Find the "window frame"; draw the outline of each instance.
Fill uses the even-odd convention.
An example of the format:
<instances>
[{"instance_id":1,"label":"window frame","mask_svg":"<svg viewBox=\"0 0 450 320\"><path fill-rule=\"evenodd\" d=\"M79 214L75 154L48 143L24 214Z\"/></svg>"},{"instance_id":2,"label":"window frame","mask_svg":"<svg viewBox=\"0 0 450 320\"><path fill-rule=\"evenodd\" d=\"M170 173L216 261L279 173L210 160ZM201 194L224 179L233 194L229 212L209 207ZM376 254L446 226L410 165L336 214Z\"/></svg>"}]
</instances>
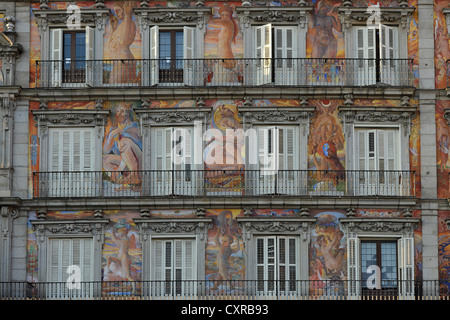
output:
<instances>
[{"instance_id":1,"label":"window frame","mask_svg":"<svg viewBox=\"0 0 450 320\"><path fill-rule=\"evenodd\" d=\"M142 280L145 282L154 280L154 274L152 270L153 248L152 242L159 239L190 239L195 241L194 249L196 253L196 257L204 257L208 238L208 230L213 227L213 221L212 217L204 217L200 216L193 218L156 218L152 217L148 214L141 214L141 218L134 218L133 220L138 228L142 249ZM205 279L205 263L204 259L196 259L195 264L196 269L193 274L195 280ZM149 291L153 288L147 287L142 290ZM155 293L153 290L150 295ZM143 210L146 212L149 210Z\"/></svg>"},{"instance_id":2,"label":"window frame","mask_svg":"<svg viewBox=\"0 0 450 320\"><path fill-rule=\"evenodd\" d=\"M348 295L350 299L359 299L364 292L362 291L361 274L361 241L369 239L393 240L397 242L397 267L398 271L397 275L398 287L398 291L394 293L400 297L407 299L414 299L414 231L419 226L420 218L405 217L395 218L379 218L350 217L339 219L347 238L347 271L349 283L348 284Z\"/></svg>"},{"instance_id":3,"label":"window frame","mask_svg":"<svg viewBox=\"0 0 450 320\"><path fill-rule=\"evenodd\" d=\"M295 237L297 240L296 257L298 260L296 280L309 279L309 246L311 231L317 221L317 217L270 217L248 216L236 217L239 227L242 231L245 251L245 256L248 257L246 264L245 279L257 282L257 239L260 237L267 237L282 236ZM299 288L297 282L295 290L306 291L301 294L307 294L307 286L302 286Z\"/></svg>"},{"instance_id":4,"label":"window frame","mask_svg":"<svg viewBox=\"0 0 450 320\"><path fill-rule=\"evenodd\" d=\"M42 282L49 282L50 268L49 260L51 256L49 239L62 239L83 238L92 239L92 253L93 257L92 270L92 282L98 282L102 280L102 248L104 241L106 229L110 221L109 219L96 218L98 219L76 219L58 220L40 219L30 220L32 228L36 233L38 252L38 277L37 281ZM101 286L94 285L89 293L93 296L101 296ZM49 294L49 292L45 293L42 294Z\"/></svg>"},{"instance_id":5,"label":"window frame","mask_svg":"<svg viewBox=\"0 0 450 320\"><path fill-rule=\"evenodd\" d=\"M86 55L87 60L103 60L103 40L106 29L106 23L110 16L110 9L104 8L81 8L80 10L80 26L79 30L85 30L89 28L91 35L86 37L86 41L92 42L92 49L89 50L89 59ZM51 43L52 34L52 30L59 29L64 29L68 30L67 22L72 12L65 9L59 9L51 10L41 9L32 11L35 17L40 38L41 51L41 61L53 60ZM54 79L55 74L45 69L50 68L58 67L62 69L62 65L56 65L54 64L46 67L41 64L41 86L47 87L56 86L61 86L61 79ZM94 79L93 68L92 64L87 64L86 69L86 85L93 85L95 81L102 80L97 78Z\"/></svg>"}]
</instances>

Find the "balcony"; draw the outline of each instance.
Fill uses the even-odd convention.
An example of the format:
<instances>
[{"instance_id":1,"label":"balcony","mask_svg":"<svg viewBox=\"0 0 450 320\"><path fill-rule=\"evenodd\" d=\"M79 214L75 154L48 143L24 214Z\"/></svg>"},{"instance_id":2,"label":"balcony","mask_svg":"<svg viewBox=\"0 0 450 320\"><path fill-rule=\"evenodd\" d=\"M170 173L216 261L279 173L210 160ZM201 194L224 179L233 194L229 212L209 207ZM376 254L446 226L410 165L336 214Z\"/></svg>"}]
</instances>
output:
<instances>
[{"instance_id":1,"label":"balcony","mask_svg":"<svg viewBox=\"0 0 450 320\"><path fill-rule=\"evenodd\" d=\"M407 281L393 280L389 282L383 281L382 289L372 289L368 288L365 281L341 280L235 280L222 281L215 289L215 280L174 280L172 281L102 281L84 282L78 283L80 288L74 288L74 282L70 288L66 282L0 282L0 300L115 300L119 299L136 300L171 300L175 299L204 300L345 300L450 300L449 281Z\"/></svg>"},{"instance_id":2,"label":"balcony","mask_svg":"<svg viewBox=\"0 0 450 320\"><path fill-rule=\"evenodd\" d=\"M267 171L261 170L146 170L142 171L126 171L122 172L112 171L33 172L33 198L51 198L60 197L65 198L142 197L153 197L176 196L182 197L267 196L273 197L324 196L349 197L353 196L386 197L415 197L416 174L410 171L366 171L348 170L344 171L288 170Z\"/></svg>"},{"instance_id":3,"label":"balcony","mask_svg":"<svg viewBox=\"0 0 450 320\"><path fill-rule=\"evenodd\" d=\"M241 59L156 59L114 60L66 60L36 60L36 88L102 88L157 87L209 87L222 86L245 87L341 87L345 86L356 87L414 87L414 81L411 59L360 59L316 58L266 59L245 58Z\"/></svg>"}]
</instances>

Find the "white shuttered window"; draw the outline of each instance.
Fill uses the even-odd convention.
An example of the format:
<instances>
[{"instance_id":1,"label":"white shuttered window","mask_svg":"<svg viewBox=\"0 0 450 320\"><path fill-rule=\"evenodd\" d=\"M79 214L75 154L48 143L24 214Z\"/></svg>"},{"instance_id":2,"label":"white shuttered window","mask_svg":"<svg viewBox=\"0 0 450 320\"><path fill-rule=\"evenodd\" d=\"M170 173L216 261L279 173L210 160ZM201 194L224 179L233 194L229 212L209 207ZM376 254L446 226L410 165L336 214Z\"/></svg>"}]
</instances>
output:
<instances>
[{"instance_id":1,"label":"white shuttered window","mask_svg":"<svg viewBox=\"0 0 450 320\"><path fill-rule=\"evenodd\" d=\"M268 294L275 292L278 290L283 292L295 290L296 282L298 275L299 258L297 253L298 249L298 238L294 236L268 236L266 237L258 237L256 240L256 271L258 291Z\"/></svg>"},{"instance_id":2,"label":"white shuttered window","mask_svg":"<svg viewBox=\"0 0 450 320\"><path fill-rule=\"evenodd\" d=\"M88 282L93 281L93 274L94 270L93 265L94 258L93 247L93 238L50 238L48 244L48 273L47 278L49 282L58 282L58 284L50 288L48 294L56 297L81 296L85 297L92 294L93 288ZM74 266L80 269L80 288L68 288L67 281L74 272L69 269L69 266Z\"/></svg>"},{"instance_id":3,"label":"white shuttered window","mask_svg":"<svg viewBox=\"0 0 450 320\"><path fill-rule=\"evenodd\" d=\"M196 265L195 239L156 239L152 241L152 280L157 281L156 285L159 289L159 294L164 295L185 295L195 293Z\"/></svg>"}]
</instances>

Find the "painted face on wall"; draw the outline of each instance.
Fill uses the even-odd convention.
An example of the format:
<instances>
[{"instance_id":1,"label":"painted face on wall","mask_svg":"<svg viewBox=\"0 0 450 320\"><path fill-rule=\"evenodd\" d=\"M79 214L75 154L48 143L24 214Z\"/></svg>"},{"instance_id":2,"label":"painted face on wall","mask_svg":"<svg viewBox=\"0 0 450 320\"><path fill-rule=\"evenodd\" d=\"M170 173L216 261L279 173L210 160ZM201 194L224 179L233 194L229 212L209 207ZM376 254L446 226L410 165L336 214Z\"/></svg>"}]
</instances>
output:
<instances>
[{"instance_id":1,"label":"painted face on wall","mask_svg":"<svg viewBox=\"0 0 450 320\"><path fill-rule=\"evenodd\" d=\"M124 18L124 13L123 9L120 5L116 4L114 6L114 11L118 19L121 20Z\"/></svg>"}]
</instances>

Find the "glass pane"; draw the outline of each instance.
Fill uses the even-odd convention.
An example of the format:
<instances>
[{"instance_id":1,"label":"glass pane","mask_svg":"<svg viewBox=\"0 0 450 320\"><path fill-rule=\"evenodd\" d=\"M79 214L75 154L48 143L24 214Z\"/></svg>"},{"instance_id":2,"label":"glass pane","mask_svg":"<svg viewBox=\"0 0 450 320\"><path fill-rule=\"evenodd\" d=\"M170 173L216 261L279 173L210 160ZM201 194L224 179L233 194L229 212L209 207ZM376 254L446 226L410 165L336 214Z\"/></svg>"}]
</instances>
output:
<instances>
[{"instance_id":1,"label":"glass pane","mask_svg":"<svg viewBox=\"0 0 450 320\"><path fill-rule=\"evenodd\" d=\"M397 272L397 248L395 242L388 242L384 243L381 243L381 263L382 287L391 287L396 286Z\"/></svg>"},{"instance_id":2,"label":"glass pane","mask_svg":"<svg viewBox=\"0 0 450 320\"><path fill-rule=\"evenodd\" d=\"M371 274L372 273L367 273L367 270L369 266L373 265L377 265L377 256L376 243L374 242L362 242L361 245L361 278L363 281L362 285L366 287L366 281Z\"/></svg>"}]
</instances>

